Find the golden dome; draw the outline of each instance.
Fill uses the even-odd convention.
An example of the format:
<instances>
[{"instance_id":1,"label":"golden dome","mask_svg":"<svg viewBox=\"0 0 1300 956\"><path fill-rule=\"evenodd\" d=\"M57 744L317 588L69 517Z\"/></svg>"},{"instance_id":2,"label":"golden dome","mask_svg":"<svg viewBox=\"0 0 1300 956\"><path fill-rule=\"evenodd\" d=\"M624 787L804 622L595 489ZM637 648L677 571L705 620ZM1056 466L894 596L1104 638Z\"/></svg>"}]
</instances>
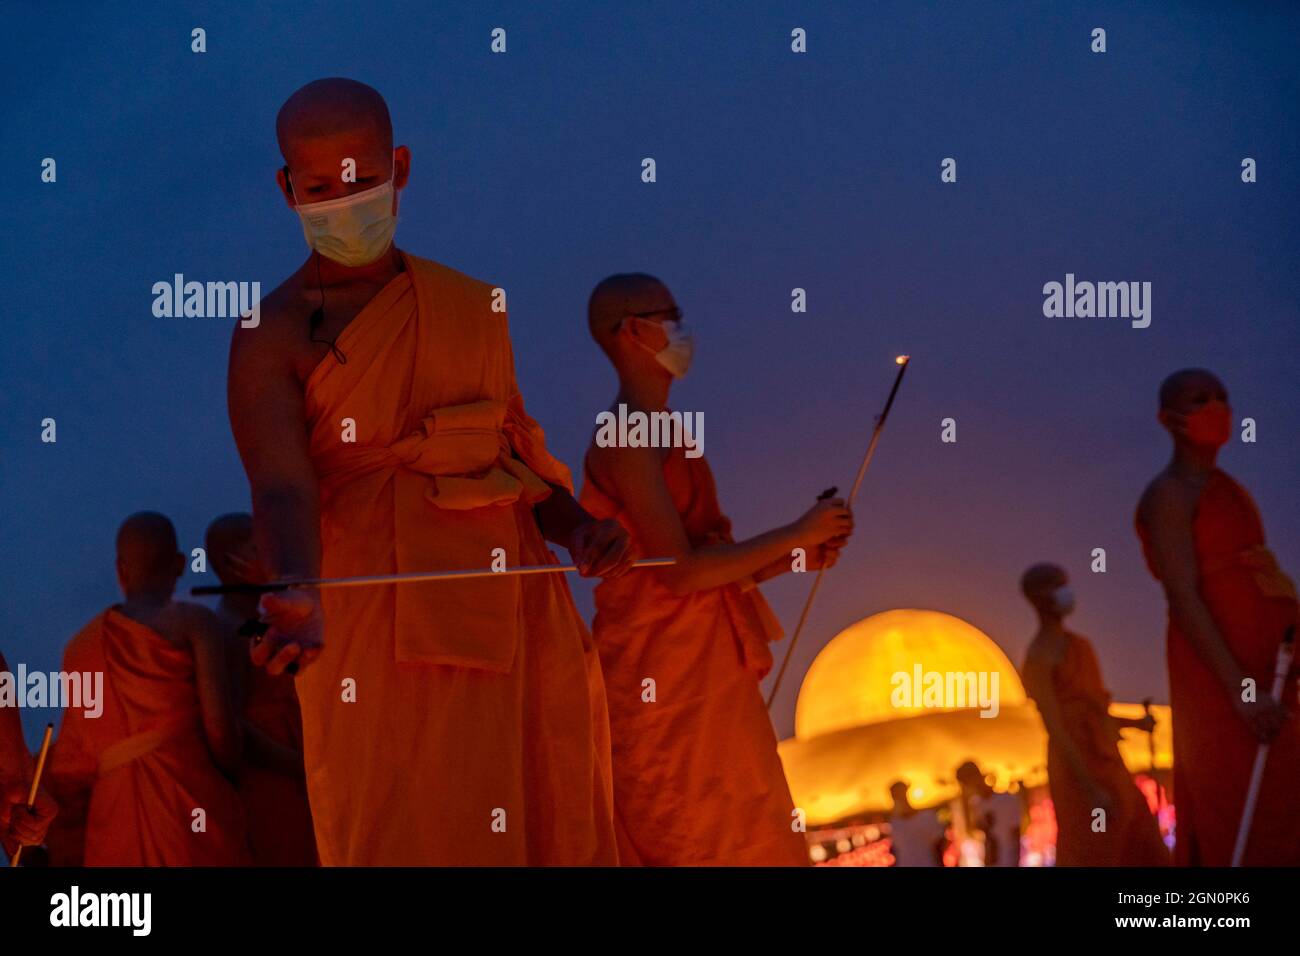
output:
<instances>
[{"instance_id":1,"label":"golden dome","mask_svg":"<svg viewBox=\"0 0 1300 956\"><path fill-rule=\"evenodd\" d=\"M1017 670L996 643L971 624L946 613L917 609L897 609L870 616L839 632L815 658L799 690L795 720L796 738L803 740L819 735L907 717L978 707L978 700L965 700L965 707L954 704L956 697L946 699L947 706L921 706L920 687L912 688L918 674L924 683L930 675L984 675L985 690L990 692L996 679L998 707L1017 707L1027 701Z\"/></svg>"}]
</instances>

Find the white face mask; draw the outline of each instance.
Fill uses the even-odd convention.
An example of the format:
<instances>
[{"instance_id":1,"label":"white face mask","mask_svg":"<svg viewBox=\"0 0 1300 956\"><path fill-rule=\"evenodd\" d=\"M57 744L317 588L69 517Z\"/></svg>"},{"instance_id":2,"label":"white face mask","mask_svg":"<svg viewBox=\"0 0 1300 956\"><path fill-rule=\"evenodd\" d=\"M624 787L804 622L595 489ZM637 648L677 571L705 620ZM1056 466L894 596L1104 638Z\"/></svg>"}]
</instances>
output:
<instances>
[{"instance_id":1,"label":"white face mask","mask_svg":"<svg viewBox=\"0 0 1300 956\"><path fill-rule=\"evenodd\" d=\"M1057 613L1063 617L1066 616L1074 610L1075 604L1075 598L1072 589L1067 585L1057 588L1053 593L1053 605Z\"/></svg>"},{"instance_id":2,"label":"white face mask","mask_svg":"<svg viewBox=\"0 0 1300 956\"><path fill-rule=\"evenodd\" d=\"M373 188L335 199L309 204L298 204L295 208L302 222L304 235L309 246L322 255L344 266L355 267L372 263L387 251L394 236L397 218L392 209L394 189L391 176L388 182Z\"/></svg>"},{"instance_id":3,"label":"white face mask","mask_svg":"<svg viewBox=\"0 0 1300 956\"><path fill-rule=\"evenodd\" d=\"M675 320L666 320L660 324L667 338L667 345L662 349L654 353L656 360L676 378L680 379L685 376L691 364L694 351L694 340L690 334L682 331L680 322Z\"/></svg>"}]
</instances>

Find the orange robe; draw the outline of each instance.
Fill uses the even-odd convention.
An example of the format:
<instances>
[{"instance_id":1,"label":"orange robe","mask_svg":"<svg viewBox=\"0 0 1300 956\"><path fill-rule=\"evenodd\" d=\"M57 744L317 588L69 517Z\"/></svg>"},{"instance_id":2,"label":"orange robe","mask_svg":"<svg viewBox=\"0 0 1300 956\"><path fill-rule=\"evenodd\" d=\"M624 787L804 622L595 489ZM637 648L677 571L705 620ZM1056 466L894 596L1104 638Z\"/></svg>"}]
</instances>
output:
<instances>
[{"instance_id":1,"label":"orange robe","mask_svg":"<svg viewBox=\"0 0 1300 956\"><path fill-rule=\"evenodd\" d=\"M1058 740L1049 740L1048 757L1049 787L1054 807L1057 827L1056 866L1168 866L1169 858L1156 822L1119 753L1114 726L1108 716L1110 696L1103 684L1094 651L1085 638L1067 631L1068 645L1063 659L1051 673L1063 720L1093 779L1111 795L1114 805L1104 832L1094 832L1093 807L1081 782L1077 779Z\"/></svg>"},{"instance_id":2,"label":"orange robe","mask_svg":"<svg viewBox=\"0 0 1300 956\"><path fill-rule=\"evenodd\" d=\"M307 779L321 860L324 865L612 865L618 862L598 745L605 713L588 696L590 640L561 573L322 591L326 643L320 659L298 677ZM326 355L305 385L311 453L321 487L322 572L327 577L488 566L499 556L510 566L554 563L531 508L551 491L545 481L569 488L570 474L546 450L541 429L526 413L518 390L505 315L492 311L492 287L438 264L403 254L406 269L375 296L336 340L347 362ZM355 423L355 441L344 441L344 418Z\"/></svg>"},{"instance_id":3,"label":"orange robe","mask_svg":"<svg viewBox=\"0 0 1300 956\"><path fill-rule=\"evenodd\" d=\"M1174 792L1177 820L1175 860L1179 865L1229 866L1257 746L1219 682L1171 617L1168 625L1167 648L1174 726ZM1298 623L1295 589L1266 548L1261 518L1247 490L1217 468L1209 475L1197 505L1192 527L1199 578L1198 590L1230 652L1263 692L1271 691L1277 649L1288 626ZM1300 813L1296 812L1300 783L1300 714L1296 710L1297 672L1292 669L1281 699L1291 709L1291 718L1271 744L1243 865L1300 865ZM1153 573L1146 530L1139 521L1137 529Z\"/></svg>"},{"instance_id":4,"label":"orange robe","mask_svg":"<svg viewBox=\"0 0 1300 956\"><path fill-rule=\"evenodd\" d=\"M238 788L245 810L254 866L310 867L318 864L314 831L304 777L251 763L245 746L245 759L240 771ZM263 668L251 666L246 649L241 640L241 662L245 668L245 698L242 709L242 717L272 740L296 751L302 751L302 725L293 678L287 675L271 676Z\"/></svg>"},{"instance_id":5,"label":"orange robe","mask_svg":"<svg viewBox=\"0 0 1300 956\"><path fill-rule=\"evenodd\" d=\"M654 571L635 571L601 582L595 590L596 614L593 629L607 687L620 861L625 865L808 865L808 852L804 836L792 829L793 805L758 682L773 665L768 643L783 636L780 627L758 591L734 584L678 597L661 584ZM687 459L681 448L673 448L663 465L666 483L692 546L731 541L730 522L721 512L711 471L704 458ZM621 503L598 486L588 468L580 501L597 517L617 517L632 532ZM644 700L646 679L654 680L654 702Z\"/></svg>"},{"instance_id":6,"label":"orange robe","mask_svg":"<svg viewBox=\"0 0 1300 956\"><path fill-rule=\"evenodd\" d=\"M243 812L235 788L212 761L202 726L192 653L111 607L96 617L74 637L66 649L62 665L65 672L103 672L103 711L99 717L88 717L80 707L65 710L47 770L55 798L70 812L59 817L62 845L52 826L50 840L52 863L74 866L83 847L85 866L241 866L249 863ZM84 844L67 845L79 829L78 794L90 793L84 816ZM204 821L203 832L194 831L200 819Z\"/></svg>"}]
</instances>

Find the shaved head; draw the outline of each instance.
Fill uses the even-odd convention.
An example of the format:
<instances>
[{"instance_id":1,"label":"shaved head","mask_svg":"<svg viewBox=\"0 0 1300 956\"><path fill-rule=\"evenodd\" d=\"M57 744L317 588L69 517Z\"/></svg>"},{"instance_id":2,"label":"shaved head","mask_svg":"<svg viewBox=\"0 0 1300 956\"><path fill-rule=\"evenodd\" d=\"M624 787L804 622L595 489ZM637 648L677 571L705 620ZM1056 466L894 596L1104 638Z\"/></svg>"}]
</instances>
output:
<instances>
[{"instance_id":1,"label":"shaved head","mask_svg":"<svg viewBox=\"0 0 1300 956\"><path fill-rule=\"evenodd\" d=\"M379 92L370 86L348 78L335 77L312 81L294 92L279 110L276 122L277 140L286 162L292 167L299 150L306 144L316 141L338 140L361 135L378 150L391 153L393 145L393 131L388 107Z\"/></svg>"},{"instance_id":2,"label":"shaved head","mask_svg":"<svg viewBox=\"0 0 1300 956\"><path fill-rule=\"evenodd\" d=\"M606 352L621 320L630 312L643 312L658 308L672 307L672 298L665 285L655 277L641 272L611 275L597 284L590 297L588 307L588 323L592 337Z\"/></svg>"},{"instance_id":3,"label":"shaved head","mask_svg":"<svg viewBox=\"0 0 1300 956\"><path fill-rule=\"evenodd\" d=\"M214 519L208 527L205 534L205 547L210 557L222 556L247 544L253 538L253 524L251 515L244 513L229 513Z\"/></svg>"},{"instance_id":4,"label":"shaved head","mask_svg":"<svg viewBox=\"0 0 1300 956\"><path fill-rule=\"evenodd\" d=\"M237 556L247 560L255 558L257 551L254 541L253 517L245 512L223 514L211 522L205 533L205 547L213 570L223 584L240 583L247 577L238 569L238 561L232 566L231 557Z\"/></svg>"},{"instance_id":5,"label":"shaved head","mask_svg":"<svg viewBox=\"0 0 1300 956\"><path fill-rule=\"evenodd\" d=\"M1160 409L1182 410L1196 392L1226 392L1222 382L1209 370L1198 368L1190 368L1177 371L1168 376L1161 384L1159 392Z\"/></svg>"},{"instance_id":6,"label":"shaved head","mask_svg":"<svg viewBox=\"0 0 1300 956\"><path fill-rule=\"evenodd\" d=\"M1031 601L1065 584L1068 579L1065 571L1059 566L1049 563L1038 563L1026 570L1022 576L1020 586L1023 594Z\"/></svg>"},{"instance_id":7,"label":"shaved head","mask_svg":"<svg viewBox=\"0 0 1300 956\"><path fill-rule=\"evenodd\" d=\"M184 566L184 559L179 553L175 529L167 517L157 512L143 511L130 515L119 528L116 539L117 564L119 580L128 597L135 591L172 589Z\"/></svg>"}]
</instances>

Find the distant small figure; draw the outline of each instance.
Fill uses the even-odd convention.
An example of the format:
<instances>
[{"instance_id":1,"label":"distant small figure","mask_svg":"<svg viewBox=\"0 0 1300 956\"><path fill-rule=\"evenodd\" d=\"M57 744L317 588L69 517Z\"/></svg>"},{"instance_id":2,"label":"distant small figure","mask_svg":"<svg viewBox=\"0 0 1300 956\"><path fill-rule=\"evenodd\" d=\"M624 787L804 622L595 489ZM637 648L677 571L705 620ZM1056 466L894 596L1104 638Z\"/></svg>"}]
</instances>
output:
<instances>
[{"instance_id":1,"label":"distant small figure","mask_svg":"<svg viewBox=\"0 0 1300 956\"><path fill-rule=\"evenodd\" d=\"M171 522L161 514L141 511L125 520L117 535L117 574L125 600L100 613L71 640L64 655L63 671L104 673L103 714L93 719L76 707L65 710L47 772L53 794L65 810L48 836L51 865L122 866L236 866L249 864L243 810L231 779L239 772L240 736L232 705L224 642L216 615L201 605L173 600L174 588L186 565Z\"/></svg>"},{"instance_id":2,"label":"distant small figure","mask_svg":"<svg viewBox=\"0 0 1300 956\"><path fill-rule=\"evenodd\" d=\"M1020 589L1039 617L1039 628L1028 650L1023 672L1025 689L1037 705L1049 737L1048 774L1057 827L1056 866L1166 866L1169 860L1155 820L1123 761L1117 745L1120 727L1152 732L1153 718L1122 719L1109 716L1110 696L1103 683L1096 657L1087 639L1064 628L1062 619L1074 609L1075 600L1064 569L1047 563L1032 566L1022 577Z\"/></svg>"},{"instance_id":3,"label":"distant small figure","mask_svg":"<svg viewBox=\"0 0 1300 956\"><path fill-rule=\"evenodd\" d=\"M889 819L891 852L895 859L895 866L920 867L942 867L944 829L932 810L918 810L911 805L908 797L909 785L900 779L891 785L892 809Z\"/></svg>"},{"instance_id":4,"label":"distant small figure","mask_svg":"<svg viewBox=\"0 0 1300 956\"><path fill-rule=\"evenodd\" d=\"M994 791L976 763L968 761L957 768L956 777L961 789L959 800L965 841L982 835L983 849L983 866L1018 867L1020 854L1021 802L1016 795ZM979 865L972 857L971 848L963 846L959 865Z\"/></svg>"}]
</instances>

